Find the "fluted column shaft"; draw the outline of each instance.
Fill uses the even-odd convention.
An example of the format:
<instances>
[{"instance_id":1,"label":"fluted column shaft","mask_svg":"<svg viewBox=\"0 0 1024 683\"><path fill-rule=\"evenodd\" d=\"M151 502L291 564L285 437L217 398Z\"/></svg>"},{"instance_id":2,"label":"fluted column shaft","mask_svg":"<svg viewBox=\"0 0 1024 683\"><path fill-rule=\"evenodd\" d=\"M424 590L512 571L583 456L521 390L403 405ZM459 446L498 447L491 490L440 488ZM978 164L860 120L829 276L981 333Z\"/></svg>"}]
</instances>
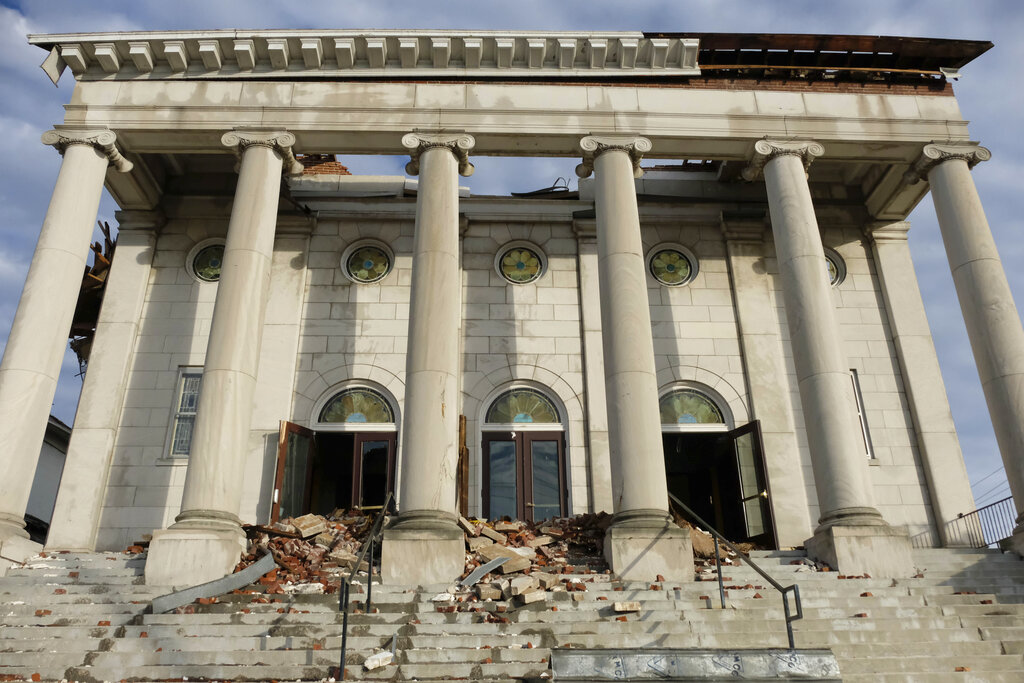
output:
<instances>
[{"instance_id":1,"label":"fluted column shaft","mask_svg":"<svg viewBox=\"0 0 1024 683\"><path fill-rule=\"evenodd\" d=\"M868 484L867 462L862 445L863 440L854 402L848 362L843 351L829 283L825 273L825 257L807 181L806 165L823 151L817 143L778 143L762 141L755 146L755 164L762 164L797 378L820 511L819 530L835 525L880 525L884 523L874 504Z\"/></svg>"},{"instance_id":2,"label":"fluted column shaft","mask_svg":"<svg viewBox=\"0 0 1024 683\"><path fill-rule=\"evenodd\" d=\"M592 166L595 177L595 205L597 229L598 267L613 501L617 524L662 524L667 515L668 501L647 283L634 178L637 173L640 153L650 149L650 142L644 138L621 140L584 138L581 147L594 156L585 159L583 166Z\"/></svg>"},{"instance_id":3,"label":"fluted column shaft","mask_svg":"<svg viewBox=\"0 0 1024 683\"><path fill-rule=\"evenodd\" d=\"M0 367L0 473L0 555L8 556L3 549L6 540L29 537L24 528L24 515L68 339L108 165L114 163L120 171L129 171L131 166L114 147L116 136L112 131L81 131L61 130L44 133L42 142L59 147L64 157L32 259Z\"/></svg>"},{"instance_id":4,"label":"fluted column shaft","mask_svg":"<svg viewBox=\"0 0 1024 683\"><path fill-rule=\"evenodd\" d=\"M1018 511L1016 534L1024 533L1024 330L998 252L970 171L970 166L991 156L987 149L973 145L927 145L916 170L927 175L945 248L976 364L1010 487Z\"/></svg>"}]
</instances>

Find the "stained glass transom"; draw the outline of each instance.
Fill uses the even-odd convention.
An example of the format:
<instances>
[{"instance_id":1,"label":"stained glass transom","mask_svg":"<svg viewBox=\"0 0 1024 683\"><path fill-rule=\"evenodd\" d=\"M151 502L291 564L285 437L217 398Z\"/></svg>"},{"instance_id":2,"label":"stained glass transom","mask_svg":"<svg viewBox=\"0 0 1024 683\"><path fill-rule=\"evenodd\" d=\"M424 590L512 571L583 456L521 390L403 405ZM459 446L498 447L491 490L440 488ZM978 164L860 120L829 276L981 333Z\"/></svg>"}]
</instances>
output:
<instances>
[{"instance_id":1,"label":"stained glass transom","mask_svg":"<svg viewBox=\"0 0 1024 683\"><path fill-rule=\"evenodd\" d=\"M320 411L318 422L323 423L394 423L394 414L388 401L379 393L367 388L355 388L344 390L332 397Z\"/></svg>"},{"instance_id":2,"label":"stained glass transom","mask_svg":"<svg viewBox=\"0 0 1024 683\"><path fill-rule=\"evenodd\" d=\"M529 248L521 247L515 247L503 253L500 260L500 272L506 279L515 284L522 284L534 281L541 276L542 264L539 255Z\"/></svg>"},{"instance_id":3,"label":"stained glass transom","mask_svg":"<svg viewBox=\"0 0 1024 683\"><path fill-rule=\"evenodd\" d=\"M557 409L549 399L538 391L527 388L511 390L500 396L493 402L486 415L486 422L492 424L541 423L561 423Z\"/></svg>"},{"instance_id":4,"label":"stained glass transom","mask_svg":"<svg viewBox=\"0 0 1024 683\"><path fill-rule=\"evenodd\" d=\"M661 423L674 425L681 424L720 424L724 423L723 415L713 400L704 394L694 389L684 388L671 391L663 396L659 401Z\"/></svg>"},{"instance_id":5,"label":"stained glass transom","mask_svg":"<svg viewBox=\"0 0 1024 683\"><path fill-rule=\"evenodd\" d=\"M650 262L650 270L653 276L660 282L667 285L680 285L689 281L693 270L692 265L688 257L680 251L673 249L662 249L654 254Z\"/></svg>"},{"instance_id":6,"label":"stained glass transom","mask_svg":"<svg viewBox=\"0 0 1024 683\"><path fill-rule=\"evenodd\" d=\"M356 249L350 254L346 265L349 275L355 280L362 283L370 283L378 281L385 277L391 270L391 258L384 250L376 246L368 245Z\"/></svg>"},{"instance_id":7,"label":"stained glass transom","mask_svg":"<svg viewBox=\"0 0 1024 683\"><path fill-rule=\"evenodd\" d=\"M204 281L210 282L214 282L219 280L221 274L224 252L224 244L214 244L200 249L193 259L192 265L193 271L198 278Z\"/></svg>"}]
</instances>

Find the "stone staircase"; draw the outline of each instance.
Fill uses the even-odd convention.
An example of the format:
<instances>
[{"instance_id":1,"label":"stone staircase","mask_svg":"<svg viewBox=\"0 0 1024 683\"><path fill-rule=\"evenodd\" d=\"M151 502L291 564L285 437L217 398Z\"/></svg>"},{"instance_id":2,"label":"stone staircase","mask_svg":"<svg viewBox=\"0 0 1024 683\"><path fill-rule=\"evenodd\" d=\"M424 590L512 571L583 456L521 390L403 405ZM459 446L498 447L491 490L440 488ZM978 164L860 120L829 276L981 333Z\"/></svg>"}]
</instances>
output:
<instances>
[{"instance_id":1,"label":"stone staircase","mask_svg":"<svg viewBox=\"0 0 1024 683\"><path fill-rule=\"evenodd\" d=\"M167 680L323 680L337 663L342 637L335 595L229 595L186 614L145 614L149 599L166 591L142 585L143 554L57 554L35 560L0 579L0 680L152 681ZM348 680L538 679L550 677L551 648L578 647L619 651L643 647L732 649L787 646L780 597L747 566L726 567L727 609L718 609L718 591L713 574L702 574L705 580L686 584L621 582L603 574L577 574L587 591L548 593L546 600L500 613L443 610L449 604L432 600L445 586L409 588L373 586L373 613L350 615ZM1024 681L1024 564L1017 556L988 551L918 550L914 558L922 576L910 579L843 578L835 572L800 571L801 552L757 553L755 559L782 584L799 583L805 618L795 623L797 648L829 648L836 654L845 682ZM365 672L360 663L378 648L387 647L395 636L396 664ZM615 601L640 601L641 611L622 614L613 611Z\"/></svg>"}]
</instances>

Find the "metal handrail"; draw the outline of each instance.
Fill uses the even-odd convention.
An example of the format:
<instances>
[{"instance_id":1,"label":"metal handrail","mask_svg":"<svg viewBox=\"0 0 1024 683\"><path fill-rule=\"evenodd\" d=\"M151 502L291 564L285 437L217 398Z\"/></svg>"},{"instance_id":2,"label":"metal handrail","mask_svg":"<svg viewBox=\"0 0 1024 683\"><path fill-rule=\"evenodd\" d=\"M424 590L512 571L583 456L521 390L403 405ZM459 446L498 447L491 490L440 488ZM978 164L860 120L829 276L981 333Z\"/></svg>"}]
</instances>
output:
<instances>
[{"instance_id":1,"label":"metal handrail","mask_svg":"<svg viewBox=\"0 0 1024 683\"><path fill-rule=\"evenodd\" d=\"M390 510L394 501L393 494L389 492L379 510L371 527L369 535L360 553L354 562L348 576L342 579L339 589L339 610L343 616L342 625L343 627L338 680L345 680L346 674L345 669L347 650L347 631L349 611L349 601L351 584L363 561L368 555L367 588L367 594L364 609L368 614L371 610L374 555L373 550L382 531L383 521Z\"/></svg>"},{"instance_id":2,"label":"metal handrail","mask_svg":"<svg viewBox=\"0 0 1024 683\"><path fill-rule=\"evenodd\" d=\"M715 541L715 550L720 598L722 607L725 608L725 596L721 565L719 561L719 541L737 554L767 582L782 595L789 649L795 649L795 642L792 626L792 622L803 618L799 586L795 584L784 587L757 565L748 554L738 548L698 515L688 506L670 492L668 497L679 506L707 531L712 535ZM794 597L795 614L791 610L788 596L791 592Z\"/></svg>"},{"instance_id":3,"label":"metal handrail","mask_svg":"<svg viewBox=\"0 0 1024 683\"><path fill-rule=\"evenodd\" d=\"M961 513L958 517L945 523L944 533L948 544L962 545L966 543L973 548L994 547L1013 534L1017 514L1012 495L965 514Z\"/></svg>"}]
</instances>

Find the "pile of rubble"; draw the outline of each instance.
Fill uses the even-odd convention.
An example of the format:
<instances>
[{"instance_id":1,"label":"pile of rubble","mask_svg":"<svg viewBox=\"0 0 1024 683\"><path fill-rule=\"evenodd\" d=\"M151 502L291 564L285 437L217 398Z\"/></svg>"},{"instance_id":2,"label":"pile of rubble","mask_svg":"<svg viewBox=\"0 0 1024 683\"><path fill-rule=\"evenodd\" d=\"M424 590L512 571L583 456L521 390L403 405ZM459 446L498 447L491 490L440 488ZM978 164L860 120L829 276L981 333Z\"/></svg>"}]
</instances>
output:
<instances>
[{"instance_id":1,"label":"pile of rubble","mask_svg":"<svg viewBox=\"0 0 1024 683\"><path fill-rule=\"evenodd\" d=\"M269 526L253 525L244 527L250 544L248 550L234 570L239 571L253 563L266 553L271 553L279 568L261 580L267 593L304 592L318 592L333 593L337 591L342 577L351 573L373 521L373 517L356 510L351 511L339 509L327 516L309 514L294 518L285 518ZM358 570L367 571L368 565L365 559Z\"/></svg>"},{"instance_id":2,"label":"pile of rubble","mask_svg":"<svg viewBox=\"0 0 1024 683\"><path fill-rule=\"evenodd\" d=\"M502 574L541 572L556 574L573 573L577 571L576 564L582 564L581 572L586 573L605 569L603 554L603 540L605 531L611 522L611 516L605 513L596 513L548 520L539 524L521 521L502 521L470 520L460 517L459 523L465 533L466 544L468 549L463 579L479 567L500 558L508 558L495 570Z\"/></svg>"}]
</instances>

